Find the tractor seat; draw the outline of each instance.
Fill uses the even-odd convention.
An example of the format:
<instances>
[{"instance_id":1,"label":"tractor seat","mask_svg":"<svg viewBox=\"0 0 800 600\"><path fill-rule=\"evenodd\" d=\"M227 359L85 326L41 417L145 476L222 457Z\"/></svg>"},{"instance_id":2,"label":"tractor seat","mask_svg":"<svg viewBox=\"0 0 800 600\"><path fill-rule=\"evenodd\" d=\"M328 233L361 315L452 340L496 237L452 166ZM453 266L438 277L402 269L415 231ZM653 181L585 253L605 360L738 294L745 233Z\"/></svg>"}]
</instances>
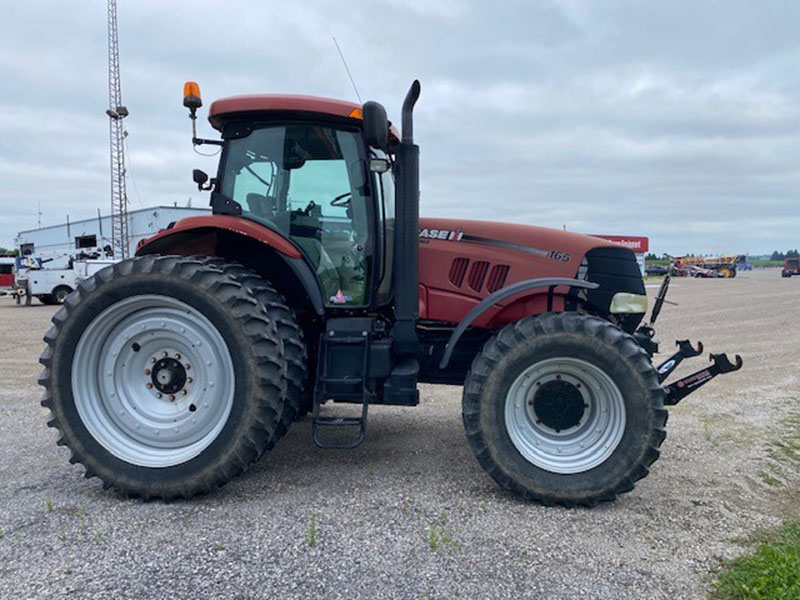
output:
<instances>
[{"instance_id":1,"label":"tractor seat","mask_svg":"<svg viewBox=\"0 0 800 600\"><path fill-rule=\"evenodd\" d=\"M272 196L268 196L256 193L248 193L246 196L246 202L250 212L254 213L259 216L264 217L271 220L275 215L277 207L276 199Z\"/></svg>"}]
</instances>

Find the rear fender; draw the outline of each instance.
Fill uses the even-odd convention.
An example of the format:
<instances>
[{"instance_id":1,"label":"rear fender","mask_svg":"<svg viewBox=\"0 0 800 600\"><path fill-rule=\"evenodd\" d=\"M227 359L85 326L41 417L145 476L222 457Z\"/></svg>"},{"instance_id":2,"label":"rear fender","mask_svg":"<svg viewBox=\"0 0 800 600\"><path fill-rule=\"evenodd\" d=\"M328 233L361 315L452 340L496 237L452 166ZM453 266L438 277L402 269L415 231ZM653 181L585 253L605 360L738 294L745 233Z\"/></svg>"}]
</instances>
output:
<instances>
[{"instance_id":1,"label":"rear fender","mask_svg":"<svg viewBox=\"0 0 800 600\"><path fill-rule=\"evenodd\" d=\"M240 263L270 280L295 308L304 306L318 315L324 315L323 296L316 276L307 263L299 249L289 240L277 232L255 223L234 217L215 216L184 219L172 228L164 230L140 243L137 249L137 255L156 254L201 255L223 257Z\"/></svg>"}]
</instances>

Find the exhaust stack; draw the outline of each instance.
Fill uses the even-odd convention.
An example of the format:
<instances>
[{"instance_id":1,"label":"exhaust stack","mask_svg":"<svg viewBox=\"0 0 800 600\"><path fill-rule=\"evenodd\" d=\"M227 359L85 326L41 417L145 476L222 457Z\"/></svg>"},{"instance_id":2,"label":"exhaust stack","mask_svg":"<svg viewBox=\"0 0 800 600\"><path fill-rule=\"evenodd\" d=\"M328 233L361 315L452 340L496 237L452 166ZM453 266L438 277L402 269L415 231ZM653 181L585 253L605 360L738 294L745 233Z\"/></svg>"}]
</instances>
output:
<instances>
[{"instance_id":1,"label":"exhaust stack","mask_svg":"<svg viewBox=\"0 0 800 600\"><path fill-rule=\"evenodd\" d=\"M418 316L418 259L419 201L419 147L413 142L413 109L419 97L421 88L419 81L415 80L408 91L402 107L402 125L401 142L396 149L397 174L396 189L394 269L395 309L396 322L394 328L393 350L397 355L410 358L417 358L418 343L416 328Z\"/></svg>"}]
</instances>

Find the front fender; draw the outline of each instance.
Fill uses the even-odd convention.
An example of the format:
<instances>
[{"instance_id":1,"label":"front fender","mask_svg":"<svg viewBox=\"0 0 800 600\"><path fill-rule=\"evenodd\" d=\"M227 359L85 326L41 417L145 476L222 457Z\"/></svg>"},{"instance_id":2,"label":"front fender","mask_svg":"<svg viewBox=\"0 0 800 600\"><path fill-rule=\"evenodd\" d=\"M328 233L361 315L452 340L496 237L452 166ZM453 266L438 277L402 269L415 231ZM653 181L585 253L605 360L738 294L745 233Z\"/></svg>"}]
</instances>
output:
<instances>
[{"instance_id":1,"label":"front fender","mask_svg":"<svg viewBox=\"0 0 800 600\"><path fill-rule=\"evenodd\" d=\"M439 365L440 369L446 368L449 362L456 344L468 327L484 312L495 304L505 299L525 291L546 287L552 290L558 286L565 286L588 289L597 289L599 284L571 278L554 277L552 278L540 278L520 281L500 289L485 298L471 310L459 323L452 333L447 343L443 357Z\"/></svg>"}]
</instances>

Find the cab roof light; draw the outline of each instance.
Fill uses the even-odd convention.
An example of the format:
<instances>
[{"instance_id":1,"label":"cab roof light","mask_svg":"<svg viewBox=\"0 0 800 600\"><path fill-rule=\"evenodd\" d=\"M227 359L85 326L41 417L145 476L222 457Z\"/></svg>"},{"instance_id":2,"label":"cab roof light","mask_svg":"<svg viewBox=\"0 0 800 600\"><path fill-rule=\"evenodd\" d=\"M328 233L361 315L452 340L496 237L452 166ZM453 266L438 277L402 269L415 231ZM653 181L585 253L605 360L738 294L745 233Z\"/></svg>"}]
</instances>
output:
<instances>
[{"instance_id":1,"label":"cab roof light","mask_svg":"<svg viewBox=\"0 0 800 600\"><path fill-rule=\"evenodd\" d=\"M184 84L183 101L184 106L192 110L196 110L202 106L201 96L199 86L196 82L190 81Z\"/></svg>"}]
</instances>

